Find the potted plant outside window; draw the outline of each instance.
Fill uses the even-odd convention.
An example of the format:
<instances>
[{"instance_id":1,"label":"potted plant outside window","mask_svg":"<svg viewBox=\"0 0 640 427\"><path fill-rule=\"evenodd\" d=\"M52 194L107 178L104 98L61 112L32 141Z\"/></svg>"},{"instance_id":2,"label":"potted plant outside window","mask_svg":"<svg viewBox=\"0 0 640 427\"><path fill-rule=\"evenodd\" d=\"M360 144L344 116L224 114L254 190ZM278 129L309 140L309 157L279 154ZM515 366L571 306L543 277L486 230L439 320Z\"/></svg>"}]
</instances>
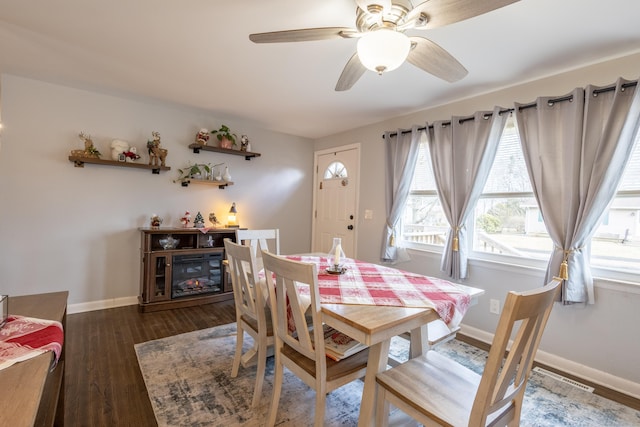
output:
<instances>
[{"instance_id":1,"label":"potted plant outside window","mask_svg":"<svg viewBox=\"0 0 640 427\"><path fill-rule=\"evenodd\" d=\"M215 135L219 142L220 148L232 149L236 145L236 141L237 135L231 132L229 128L224 124L217 130L211 131L211 134Z\"/></svg>"}]
</instances>

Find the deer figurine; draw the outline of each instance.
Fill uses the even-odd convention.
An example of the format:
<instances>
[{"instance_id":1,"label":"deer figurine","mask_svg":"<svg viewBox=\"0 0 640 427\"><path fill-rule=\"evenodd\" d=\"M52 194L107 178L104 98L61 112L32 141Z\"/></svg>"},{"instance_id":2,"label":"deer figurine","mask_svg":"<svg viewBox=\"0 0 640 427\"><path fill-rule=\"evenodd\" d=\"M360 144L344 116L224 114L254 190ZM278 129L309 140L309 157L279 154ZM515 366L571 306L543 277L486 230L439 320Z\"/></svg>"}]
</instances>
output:
<instances>
[{"instance_id":1,"label":"deer figurine","mask_svg":"<svg viewBox=\"0 0 640 427\"><path fill-rule=\"evenodd\" d=\"M90 135L83 133L85 132L80 132L78 136L83 141L85 146L84 150L71 150L71 156L77 157L94 158L99 158L101 154L94 146Z\"/></svg>"},{"instance_id":2,"label":"deer figurine","mask_svg":"<svg viewBox=\"0 0 640 427\"><path fill-rule=\"evenodd\" d=\"M149 165L160 166L165 166L165 162L168 150L160 147L160 136L159 132L152 131L153 139L154 140L148 141L147 145L149 156Z\"/></svg>"}]
</instances>

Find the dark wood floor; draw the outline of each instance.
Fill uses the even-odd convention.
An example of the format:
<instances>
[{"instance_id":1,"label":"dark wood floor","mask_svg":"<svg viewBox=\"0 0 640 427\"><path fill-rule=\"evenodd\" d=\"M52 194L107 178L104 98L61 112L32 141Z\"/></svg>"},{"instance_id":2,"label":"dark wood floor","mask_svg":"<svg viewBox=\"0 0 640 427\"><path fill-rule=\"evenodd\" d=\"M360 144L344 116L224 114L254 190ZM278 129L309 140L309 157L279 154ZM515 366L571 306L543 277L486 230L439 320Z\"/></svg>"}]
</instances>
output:
<instances>
[{"instance_id":1,"label":"dark wood floor","mask_svg":"<svg viewBox=\"0 0 640 427\"><path fill-rule=\"evenodd\" d=\"M236 321L233 300L220 303L147 313L138 313L137 305L68 315L66 331L65 420L66 426L133 426L140 427L157 426L134 350L134 344L228 323Z\"/></svg>"},{"instance_id":2,"label":"dark wood floor","mask_svg":"<svg viewBox=\"0 0 640 427\"><path fill-rule=\"evenodd\" d=\"M141 427L157 425L139 368L134 350L134 344L228 323L235 321L233 300L214 304L147 313L139 313L136 306L131 306L69 315L67 319L66 337L65 424L69 426L130 426ZM640 401L570 376L576 380L596 387L596 393L640 410ZM486 350L487 345L464 336L458 336L463 340Z\"/></svg>"}]
</instances>

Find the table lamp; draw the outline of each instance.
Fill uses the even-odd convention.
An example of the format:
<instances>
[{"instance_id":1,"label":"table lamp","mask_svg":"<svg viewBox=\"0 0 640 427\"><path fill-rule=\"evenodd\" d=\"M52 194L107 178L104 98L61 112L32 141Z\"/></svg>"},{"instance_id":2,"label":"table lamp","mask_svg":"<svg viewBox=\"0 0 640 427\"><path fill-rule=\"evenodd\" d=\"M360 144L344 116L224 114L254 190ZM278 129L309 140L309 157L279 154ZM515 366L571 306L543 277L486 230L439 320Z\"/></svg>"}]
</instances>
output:
<instances>
[{"instance_id":1,"label":"table lamp","mask_svg":"<svg viewBox=\"0 0 640 427\"><path fill-rule=\"evenodd\" d=\"M239 228L239 226L237 220L237 213L236 204L237 203L233 202L228 215L228 222L227 227L230 228Z\"/></svg>"}]
</instances>

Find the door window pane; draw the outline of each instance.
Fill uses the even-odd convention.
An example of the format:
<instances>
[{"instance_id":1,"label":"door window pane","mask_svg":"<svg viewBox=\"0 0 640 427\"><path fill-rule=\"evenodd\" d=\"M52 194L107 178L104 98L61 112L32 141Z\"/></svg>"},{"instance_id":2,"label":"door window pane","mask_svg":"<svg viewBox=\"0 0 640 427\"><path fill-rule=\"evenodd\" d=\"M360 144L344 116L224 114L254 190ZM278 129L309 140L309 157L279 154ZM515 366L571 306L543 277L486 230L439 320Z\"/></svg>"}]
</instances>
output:
<instances>
[{"instance_id":1,"label":"door window pane","mask_svg":"<svg viewBox=\"0 0 640 427\"><path fill-rule=\"evenodd\" d=\"M329 164L324 173L324 179L338 179L347 177L347 170L344 164L340 162L333 162Z\"/></svg>"}]
</instances>

